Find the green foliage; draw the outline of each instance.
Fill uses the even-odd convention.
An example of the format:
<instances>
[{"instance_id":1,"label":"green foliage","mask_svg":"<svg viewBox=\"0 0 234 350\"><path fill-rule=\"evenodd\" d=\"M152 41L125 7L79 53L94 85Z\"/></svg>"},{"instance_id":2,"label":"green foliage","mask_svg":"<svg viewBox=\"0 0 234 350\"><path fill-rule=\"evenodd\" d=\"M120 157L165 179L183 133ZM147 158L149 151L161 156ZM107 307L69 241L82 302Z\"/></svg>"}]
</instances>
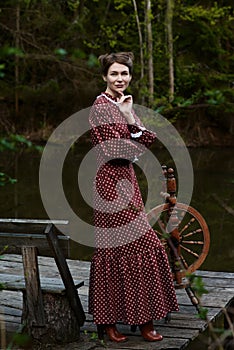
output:
<instances>
[{"instance_id":1,"label":"green foliage","mask_svg":"<svg viewBox=\"0 0 234 350\"><path fill-rule=\"evenodd\" d=\"M73 11L76 11L78 8L80 4L80 0L69 0L67 1L69 9Z\"/></svg>"},{"instance_id":2,"label":"green foliage","mask_svg":"<svg viewBox=\"0 0 234 350\"><path fill-rule=\"evenodd\" d=\"M22 50L18 48L14 47L12 47L7 45L2 47L1 46L0 53L0 57L14 56L16 56L22 58L24 57L24 54Z\"/></svg>"},{"instance_id":3,"label":"green foliage","mask_svg":"<svg viewBox=\"0 0 234 350\"><path fill-rule=\"evenodd\" d=\"M201 276L196 276L193 274L188 274L187 277L189 280L193 290L198 298L201 298L203 294L207 294L209 292L205 289L204 284L204 283Z\"/></svg>"},{"instance_id":4,"label":"green foliage","mask_svg":"<svg viewBox=\"0 0 234 350\"><path fill-rule=\"evenodd\" d=\"M40 146L35 145L29 140L24 137L26 136L15 134L10 134L9 136L5 137L0 137L0 152L6 150L16 151L23 146L27 147L28 148L32 148L41 152L43 148Z\"/></svg>"},{"instance_id":5,"label":"green foliage","mask_svg":"<svg viewBox=\"0 0 234 350\"><path fill-rule=\"evenodd\" d=\"M0 79L5 77L5 71L7 67L7 63L11 57L17 57L22 59L24 56L24 54L22 50L18 48L6 45L0 48L0 60L6 60L6 62L0 64Z\"/></svg>"},{"instance_id":6,"label":"green foliage","mask_svg":"<svg viewBox=\"0 0 234 350\"><path fill-rule=\"evenodd\" d=\"M54 52L54 53L62 58L63 58L67 55L67 51L66 50L62 48L57 48L59 49L55 49Z\"/></svg>"},{"instance_id":7,"label":"green foliage","mask_svg":"<svg viewBox=\"0 0 234 350\"><path fill-rule=\"evenodd\" d=\"M94 342L98 341L98 334L96 332L92 332L90 335L87 330L84 330L84 335L91 341L96 341ZM104 340L100 340L99 343L102 347L107 347L107 346Z\"/></svg>"},{"instance_id":8,"label":"green foliage","mask_svg":"<svg viewBox=\"0 0 234 350\"><path fill-rule=\"evenodd\" d=\"M2 254L7 251L8 247L8 245L6 245L6 247L5 245L3 249L0 253L0 260L2 258Z\"/></svg>"},{"instance_id":9,"label":"green foliage","mask_svg":"<svg viewBox=\"0 0 234 350\"><path fill-rule=\"evenodd\" d=\"M98 60L96 56L92 54L90 54L88 58L87 65L92 68L93 67L98 66L99 62L98 64Z\"/></svg>"},{"instance_id":10,"label":"green foliage","mask_svg":"<svg viewBox=\"0 0 234 350\"><path fill-rule=\"evenodd\" d=\"M93 340L97 340L98 338L98 336L96 332L92 332L90 336L90 339Z\"/></svg>"},{"instance_id":11,"label":"green foliage","mask_svg":"<svg viewBox=\"0 0 234 350\"><path fill-rule=\"evenodd\" d=\"M188 21L192 21L192 22L196 21L200 18L205 20L209 22L211 26L217 25L221 19L225 18L229 21L233 20L232 10L232 6L219 6L217 2L214 2L213 6L209 6L205 7L201 5L189 6L184 5L181 7L181 11L180 15L182 19Z\"/></svg>"},{"instance_id":12,"label":"green foliage","mask_svg":"<svg viewBox=\"0 0 234 350\"><path fill-rule=\"evenodd\" d=\"M4 75L5 64L0 64L0 78L3 78L5 74Z\"/></svg>"},{"instance_id":13,"label":"green foliage","mask_svg":"<svg viewBox=\"0 0 234 350\"><path fill-rule=\"evenodd\" d=\"M135 58L134 75L130 90L136 103L147 102L148 97L147 34L145 23L145 1L137 2L138 12L143 39L144 69L144 78L140 80L141 69L140 64L140 44L132 0L117 0L105 2L94 0L87 1L73 0L64 1L60 0L22 0L18 2L7 0L0 12L0 25L2 33L2 47L0 51L0 100L6 110L10 114L8 120L17 131L26 129L29 131L49 125L55 125L72 113L91 104L95 96L103 86L99 74L97 57L106 52L127 50L134 52ZM168 62L167 39L165 35L165 24L166 8L164 0L152 2L151 13L154 51L153 56L155 77L155 108L160 112L170 111L170 116L175 111L172 118L181 118L182 114L178 112L178 108L184 109L193 104L207 104L207 108L213 107L214 116L221 105L225 111L233 112L232 95L223 93L234 81L232 48L234 44L233 39L233 9L230 1L218 2L199 2L192 0L186 2L181 0L175 1L173 20L175 86L175 99L172 104L168 102ZM19 31L17 44L15 32L17 19L16 11L20 5ZM18 94L19 104L19 111L16 118L14 105L16 89ZM18 81L16 82L16 67L18 71Z\"/></svg>"},{"instance_id":14,"label":"green foliage","mask_svg":"<svg viewBox=\"0 0 234 350\"><path fill-rule=\"evenodd\" d=\"M78 47L78 49L74 49L72 53L72 56L75 58L84 59L86 58L86 54L82 49L81 51Z\"/></svg>"},{"instance_id":15,"label":"green foliage","mask_svg":"<svg viewBox=\"0 0 234 350\"><path fill-rule=\"evenodd\" d=\"M203 307L200 307L199 310L199 314L197 315L200 319L205 320L207 320L208 309Z\"/></svg>"},{"instance_id":16,"label":"green foliage","mask_svg":"<svg viewBox=\"0 0 234 350\"><path fill-rule=\"evenodd\" d=\"M233 24L233 12L231 6L222 6L219 2L214 2L213 5L205 5L198 4L194 1L190 1L188 5L181 1L176 7L176 14L175 16L178 20L175 24L177 38L175 42L175 48L178 53L176 57L176 93L182 96L190 97L195 94L199 89L202 93L206 90L214 90L217 85L218 88L218 79L220 88L226 86L234 79L227 74L232 71L233 61L230 56L230 52L228 47L233 41L230 30Z\"/></svg>"},{"instance_id":17,"label":"green foliage","mask_svg":"<svg viewBox=\"0 0 234 350\"><path fill-rule=\"evenodd\" d=\"M225 98L222 92L223 91L217 90L211 90L204 93L204 95L208 97L208 98L207 102L212 105L216 105L221 104L225 102Z\"/></svg>"},{"instance_id":18,"label":"green foliage","mask_svg":"<svg viewBox=\"0 0 234 350\"><path fill-rule=\"evenodd\" d=\"M17 182L17 180L13 178L12 178L8 175L2 172L0 172L0 186L3 186L9 183L9 184L13 184Z\"/></svg>"},{"instance_id":19,"label":"green foliage","mask_svg":"<svg viewBox=\"0 0 234 350\"><path fill-rule=\"evenodd\" d=\"M10 341L7 346L6 350L16 349L17 346L17 350L19 346L22 349L28 349L29 347L31 348L32 339L31 338L28 334L24 333L23 330L25 326L24 324L21 324L17 331L14 333Z\"/></svg>"},{"instance_id":20,"label":"green foliage","mask_svg":"<svg viewBox=\"0 0 234 350\"><path fill-rule=\"evenodd\" d=\"M11 342L12 343L8 345L7 350L14 348L11 346L19 345L17 346L24 347L28 345L26 344L29 344L31 339L29 335L24 333L16 333L13 337Z\"/></svg>"},{"instance_id":21,"label":"green foliage","mask_svg":"<svg viewBox=\"0 0 234 350\"><path fill-rule=\"evenodd\" d=\"M27 140L24 136L16 134L10 134L9 136L5 137L0 137L0 152L2 152L5 150L9 150L14 152L18 151L24 147L37 150L37 151L42 152L43 147L35 145L31 142L32 141ZM8 175L3 172L0 172L0 187L5 185L8 184L14 184L18 181L15 179Z\"/></svg>"}]
</instances>

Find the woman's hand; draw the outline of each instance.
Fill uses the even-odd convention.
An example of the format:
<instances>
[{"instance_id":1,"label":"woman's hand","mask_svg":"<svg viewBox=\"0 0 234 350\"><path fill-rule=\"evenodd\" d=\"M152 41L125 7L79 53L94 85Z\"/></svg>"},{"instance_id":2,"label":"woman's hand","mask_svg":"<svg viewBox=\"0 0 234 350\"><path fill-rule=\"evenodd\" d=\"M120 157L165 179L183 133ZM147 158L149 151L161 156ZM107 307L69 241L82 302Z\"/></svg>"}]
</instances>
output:
<instances>
[{"instance_id":1,"label":"woman's hand","mask_svg":"<svg viewBox=\"0 0 234 350\"><path fill-rule=\"evenodd\" d=\"M133 115L131 111L132 111L133 100L131 95L123 95L116 101L118 102L118 106L120 110L123 114L128 124L134 124L135 122L134 116Z\"/></svg>"}]
</instances>

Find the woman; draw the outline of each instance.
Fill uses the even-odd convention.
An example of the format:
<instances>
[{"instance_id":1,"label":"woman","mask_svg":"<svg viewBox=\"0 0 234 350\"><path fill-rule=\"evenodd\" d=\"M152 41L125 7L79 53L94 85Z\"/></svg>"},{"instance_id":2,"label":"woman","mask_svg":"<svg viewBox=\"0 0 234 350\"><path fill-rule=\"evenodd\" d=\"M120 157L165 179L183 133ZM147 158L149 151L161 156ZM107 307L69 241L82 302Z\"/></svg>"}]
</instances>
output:
<instances>
[{"instance_id":1,"label":"woman","mask_svg":"<svg viewBox=\"0 0 234 350\"><path fill-rule=\"evenodd\" d=\"M125 341L126 337L117 330L116 326L117 320L132 325L138 325L144 339L150 341L157 341L162 340L162 336L154 331L153 320L165 317L169 311L178 309L173 282L166 254L154 231L148 223L141 195L132 163L156 140L156 133L146 130L132 108L133 101L132 96L123 94L132 79L133 53L120 52L120 53L102 55L98 58L101 64L103 78L106 83L106 91L97 97L91 109L89 120L91 127L92 142L97 155L97 172L94 187L94 218L96 242L96 250L91 262L89 300L89 313L93 315L94 321L97 325L99 338L103 340L103 333L106 332L110 340L118 342Z\"/></svg>"}]
</instances>

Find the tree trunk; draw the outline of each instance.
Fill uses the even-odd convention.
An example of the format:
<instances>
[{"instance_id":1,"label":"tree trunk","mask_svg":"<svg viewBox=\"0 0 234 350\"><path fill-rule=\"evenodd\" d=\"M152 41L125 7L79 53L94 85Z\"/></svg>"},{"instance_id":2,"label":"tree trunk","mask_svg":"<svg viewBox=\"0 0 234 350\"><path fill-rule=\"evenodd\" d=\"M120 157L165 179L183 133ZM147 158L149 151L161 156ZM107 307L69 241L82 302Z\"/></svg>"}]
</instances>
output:
<instances>
[{"instance_id":1,"label":"tree trunk","mask_svg":"<svg viewBox=\"0 0 234 350\"><path fill-rule=\"evenodd\" d=\"M166 22L166 26L167 40L168 46L169 66L169 100L171 103L174 99L174 69L173 50L173 32L172 28L173 14L174 4L174 0L167 0Z\"/></svg>"},{"instance_id":2,"label":"tree trunk","mask_svg":"<svg viewBox=\"0 0 234 350\"><path fill-rule=\"evenodd\" d=\"M143 41L141 28L140 23L137 6L136 0L132 0L134 8L136 21L138 30L139 43L140 51L140 84L139 88L141 88L143 83L144 73L144 58L143 45ZM141 103L144 104L145 102L145 97L143 93L141 96Z\"/></svg>"},{"instance_id":3,"label":"tree trunk","mask_svg":"<svg viewBox=\"0 0 234 350\"><path fill-rule=\"evenodd\" d=\"M15 58L15 115L18 116L19 110L19 95L18 91L19 79L19 58L18 53L16 53ZM15 43L16 49L19 49L20 44L19 40L20 26L20 6L19 2L16 6L16 24Z\"/></svg>"},{"instance_id":4,"label":"tree trunk","mask_svg":"<svg viewBox=\"0 0 234 350\"><path fill-rule=\"evenodd\" d=\"M141 72L140 79L142 80L144 77L144 63L143 46L143 42L141 28L139 18L137 6L136 0L132 0L134 8L136 21L138 30L139 41L140 51L140 58Z\"/></svg>"},{"instance_id":5,"label":"tree trunk","mask_svg":"<svg viewBox=\"0 0 234 350\"><path fill-rule=\"evenodd\" d=\"M154 78L153 59L153 38L152 34L151 17L151 0L146 0L146 18L147 38L148 58L148 67L149 87L149 106L152 106L153 102L154 94Z\"/></svg>"},{"instance_id":6,"label":"tree trunk","mask_svg":"<svg viewBox=\"0 0 234 350\"><path fill-rule=\"evenodd\" d=\"M32 337L33 339L45 344L54 344L74 342L80 339L80 328L78 323L77 318L73 310L71 309L70 304L66 295L43 292L43 300L45 319L45 327L40 327L28 324L28 306L27 301L26 294L27 293L23 292L23 304L22 323L25 323L25 327L24 331Z\"/></svg>"}]
</instances>

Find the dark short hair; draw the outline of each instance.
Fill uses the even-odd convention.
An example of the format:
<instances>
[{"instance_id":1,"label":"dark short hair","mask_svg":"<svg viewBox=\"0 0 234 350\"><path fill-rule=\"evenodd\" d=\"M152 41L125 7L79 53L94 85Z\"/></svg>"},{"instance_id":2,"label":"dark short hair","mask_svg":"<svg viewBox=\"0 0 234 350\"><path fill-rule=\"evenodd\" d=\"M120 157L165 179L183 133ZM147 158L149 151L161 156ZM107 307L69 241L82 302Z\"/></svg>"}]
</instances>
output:
<instances>
[{"instance_id":1,"label":"dark short hair","mask_svg":"<svg viewBox=\"0 0 234 350\"><path fill-rule=\"evenodd\" d=\"M117 62L117 63L122 64L128 67L130 75L132 75L133 65L134 56L132 52L118 52L120 53L115 53L107 54L99 56L98 60L99 60L101 67L101 71L102 75L106 76L108 72L109 67L114 63Z\"/></svg>"}]
</instances>

